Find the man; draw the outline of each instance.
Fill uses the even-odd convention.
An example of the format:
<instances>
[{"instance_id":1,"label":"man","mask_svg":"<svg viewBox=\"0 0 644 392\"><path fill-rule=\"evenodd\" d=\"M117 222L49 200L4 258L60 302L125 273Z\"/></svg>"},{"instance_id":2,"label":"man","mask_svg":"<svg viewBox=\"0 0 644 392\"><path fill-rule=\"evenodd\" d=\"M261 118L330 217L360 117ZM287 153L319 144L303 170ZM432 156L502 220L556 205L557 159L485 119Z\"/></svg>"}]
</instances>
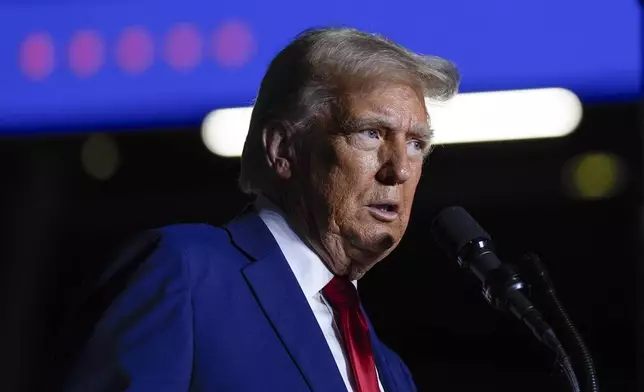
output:
<instances>
[{"instance_id":1,"label":"man","mask_svg":"<svg viewBox=\"0 0 644 392\"><path fill-rule=\"evenodd\" d=\"M383 38L347 28L309 30L300 35L274 58L261 84L241 161L240 187L258 198L252 207L221 229L206 225L175 225L149 232L131 246L118 261L114 270L134 270L124 288L101 317L67 385L69 391L415 391L412 378L404 363L377 338L358 302L356 281L397 246L406 229L423 163L432 143L425 98L447 99L457 91L458 75L451 63L437 58L419 56ZM134 269L132 260L143 260Z\"/></svg>"}]
</instances>

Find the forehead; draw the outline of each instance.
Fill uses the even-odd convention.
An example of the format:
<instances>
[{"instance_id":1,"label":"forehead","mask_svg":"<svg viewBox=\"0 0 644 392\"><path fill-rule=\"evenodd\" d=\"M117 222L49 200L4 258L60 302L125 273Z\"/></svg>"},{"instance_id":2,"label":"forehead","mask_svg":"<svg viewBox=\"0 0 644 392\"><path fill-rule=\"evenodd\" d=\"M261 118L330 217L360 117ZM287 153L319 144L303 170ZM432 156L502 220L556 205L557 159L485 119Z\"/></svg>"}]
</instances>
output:
<instances>
[{"instance_id":1,"label":"forehead","mask_svg":"<svg viewBox=\"0 0 644 392\"><path fill-rule=\"evenodd\" d=\"M407 86L401 85L385 85L374 88L367 92L363 92L351 94L347 96L345 111L349 118L353 120L359 120L372 118L388 122L397 128L412 128L418 130L424 130L429 128L429 119L424 99L422 94Z\"/></svg>"}]
</instances>

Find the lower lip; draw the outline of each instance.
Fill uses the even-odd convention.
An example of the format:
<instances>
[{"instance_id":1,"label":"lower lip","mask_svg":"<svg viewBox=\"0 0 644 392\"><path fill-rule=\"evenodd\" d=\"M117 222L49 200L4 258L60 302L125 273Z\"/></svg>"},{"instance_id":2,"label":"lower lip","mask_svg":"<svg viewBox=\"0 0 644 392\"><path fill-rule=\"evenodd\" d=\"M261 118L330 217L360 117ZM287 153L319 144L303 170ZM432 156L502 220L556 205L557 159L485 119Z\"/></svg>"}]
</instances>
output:
<instances>
[{"instance_id":1,"label":"lower lip","mask_svg":"<svg viewBox=\"0 0 644 392\"><path fill-rule=\"evenodd\" d=\"M395 221L398 217L398 213L397 212L389 211L384 211L376 207L367 206L368 209L372 215L373 216L378 220L385 222L391 222Z\"/></svg>"}]
</instances>

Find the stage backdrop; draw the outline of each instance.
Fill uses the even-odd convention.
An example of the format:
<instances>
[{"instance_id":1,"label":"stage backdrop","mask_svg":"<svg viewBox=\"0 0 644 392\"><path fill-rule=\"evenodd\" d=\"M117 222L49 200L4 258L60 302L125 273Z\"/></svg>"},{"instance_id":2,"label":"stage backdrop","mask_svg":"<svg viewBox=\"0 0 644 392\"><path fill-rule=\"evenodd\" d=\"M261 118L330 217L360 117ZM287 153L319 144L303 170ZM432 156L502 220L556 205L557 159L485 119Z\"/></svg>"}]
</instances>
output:
<instances>
[{"instance_id":1,"label":"stage backdrop","mask_svg":"<svg viewBox=\"0 0 644 392\"><path fill-rule=\"evenodd\" d=\"M520 2L512 0L497 0L482 2L460 0L442 1L328 0L321 2L286 0L264 1L154 0L4 0L0 7L0 133L52 132L89 129L98 127L131 128L170 123L197 123L210 109L250 104L269 61L293 36L304 28L323 25L349 25L370 31L380 32L419 52L443 56L456 62L463 74L463 91L473 91L543 87L565 87L574 91L586 102L632 99L638 94L641 81L640 7L637 1L583 0Z\"/></svg>"}]
</instances>

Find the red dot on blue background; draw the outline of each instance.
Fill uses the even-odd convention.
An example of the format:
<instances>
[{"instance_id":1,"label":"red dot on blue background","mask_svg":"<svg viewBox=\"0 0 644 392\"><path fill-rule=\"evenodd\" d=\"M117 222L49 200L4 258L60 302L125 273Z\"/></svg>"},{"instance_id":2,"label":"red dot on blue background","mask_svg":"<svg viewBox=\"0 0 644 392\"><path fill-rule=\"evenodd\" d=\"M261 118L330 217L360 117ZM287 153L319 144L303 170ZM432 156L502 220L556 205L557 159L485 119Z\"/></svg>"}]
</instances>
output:
<instances>
[{"instance_id":1,"label":"red dot on blue background","mask_svg":"<svg viewBox=\"0 0 644 392\"><path fill-rule=\"evenodd\" d=\"M152 66L154 59L154 46L153 39L145 28L140 26L132 26L123 30L118 39L116 46L116 61L118 66L126 72L132 74L138 74L142 73Z\"/></svg>"},{"instance_id":2,"label":"red dot on blue background","mask_svg":"<svg viewBox=\"0 0 644 392\"><path fill-rule=\"evenodd\" d=\"M201 36L197 28L190 24L186 23L181 23L174 26L170 31L166 37L165 44L165 58L169 65L178 70L189 70L195 67L201 62L203 55L203 45Z\"/></svg>"},{"instance_id":3,"label":"red dot on blue background","mask_svg":"<svg viewBox=\"0 0 644 392\"><path fill-rule=\"evenodd\" d=\"M251 59L254 54L256 47L256 43L250 28L244 21L229 21L222 24L215 32L213 38L213 47L215 60L222 66L234 68L243 66Z\"/></svg>"},{"instance_id":4,"label":"red dot on blue background","mask_svg":"<svg viewBox=\"0 0 644 392\"><path fill-rule=\"evenodd\" d=\"M69 66L73 73L80 77L88 77L94 75L104 63L105 55L105 50L104 43L97 31L87 30L76 32L70 43L68 56Z\"/></svg>"},{"instance_id":5,"label":"red dot on blue background","mask_svg":"<svg viewBox=\"0 0 644 392\"><path fill-rule=\"evenodd\" d=\"M19 67L23 74L28 78L34 81L39 81L45 79L53 72L55 61L55 51L52 36L45 32L35 32L28 35L23 41L20 48L19 59Z\"/></svg>"}]
</instances>

